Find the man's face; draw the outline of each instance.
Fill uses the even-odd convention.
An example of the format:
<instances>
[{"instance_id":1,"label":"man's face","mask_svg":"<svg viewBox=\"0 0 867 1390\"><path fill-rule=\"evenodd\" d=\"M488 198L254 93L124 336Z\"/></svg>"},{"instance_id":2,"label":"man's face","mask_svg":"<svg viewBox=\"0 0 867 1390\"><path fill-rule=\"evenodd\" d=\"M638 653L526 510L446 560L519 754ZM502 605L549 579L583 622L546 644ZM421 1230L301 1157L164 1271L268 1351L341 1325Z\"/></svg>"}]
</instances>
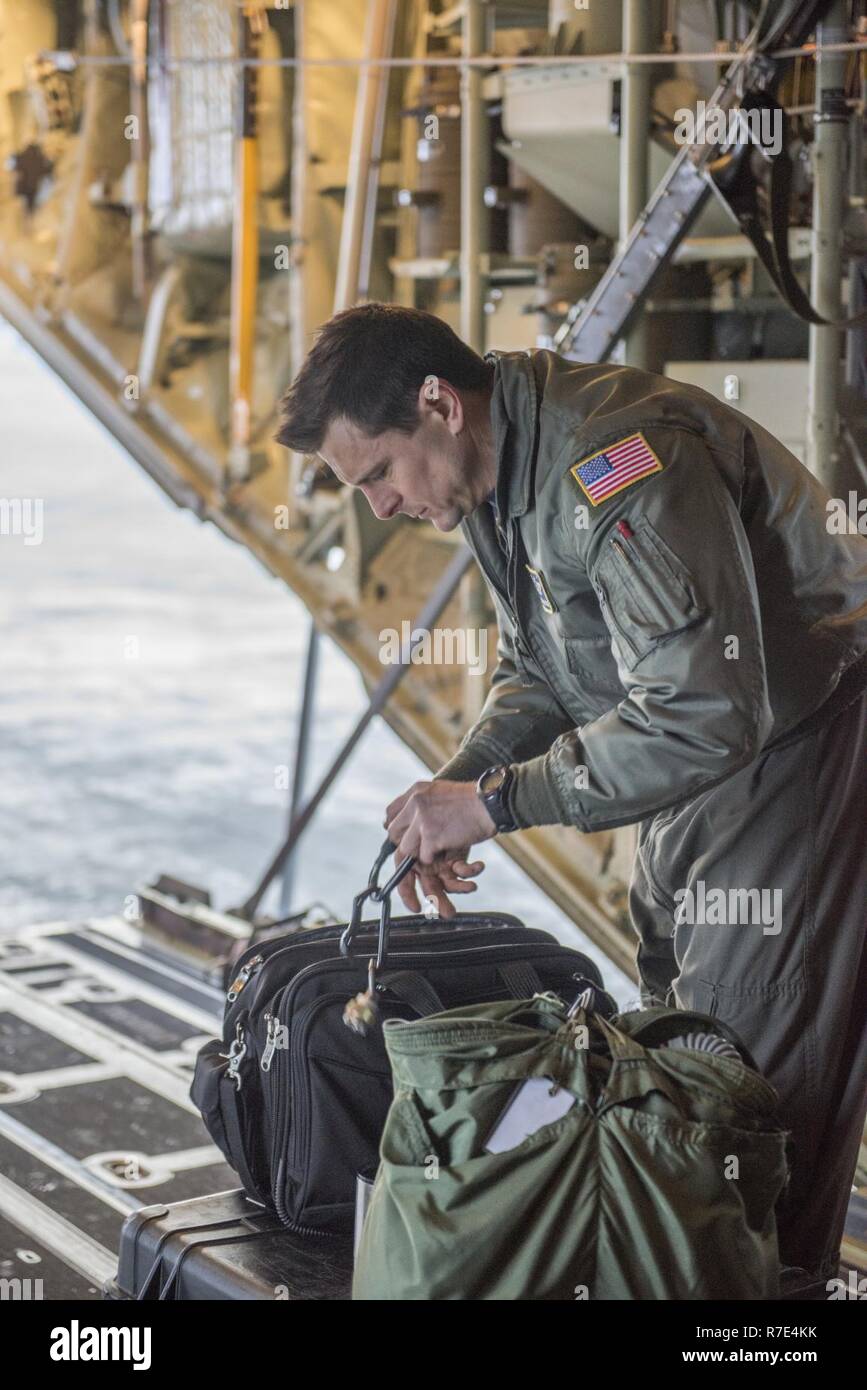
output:
<instances>
[{"instance_id":1,"label":"man's face","mask_svg":"<svg viewBox=\"0 0 867 1390\"><path fill-rule=\"evenodd\" d=\"M442 382L437 401L428 401L422 390L419 397L419 425L411 435L391 429L371 439L343 416L331 423L318 454L341 481L361 489L374 513L381 519L388 519L399 513L428 520L440 531L451 531L483 501L484 493L477 466L477 454L457 392Z\"/></svg>"}]
</instances>

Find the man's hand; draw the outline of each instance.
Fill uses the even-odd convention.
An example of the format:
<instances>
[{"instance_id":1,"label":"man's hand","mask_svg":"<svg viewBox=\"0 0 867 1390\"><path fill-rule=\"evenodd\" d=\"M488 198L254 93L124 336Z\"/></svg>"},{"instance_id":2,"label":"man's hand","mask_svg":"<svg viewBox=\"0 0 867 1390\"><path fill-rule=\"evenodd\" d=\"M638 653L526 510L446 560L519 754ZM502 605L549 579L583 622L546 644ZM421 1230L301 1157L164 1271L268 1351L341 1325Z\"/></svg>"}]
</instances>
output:
<instances>
[{"instance_id":1,"label":"man's hand","mask_svg":"<svg viewBox=\"0 0 867 1390\"><path fill-rule=\"evenodd\" d=\"M478 885L464 881L482 871L483 861L468 862L468 854L472 845L493 837L497 829L476 792L474 784L465 782L418 782L388 806L384 824L389 837L396 846L395 860L399 862L409 855L416 859L417 865L397 887L405 906L412 912L421 911L416 886L419 881L424 893L435 898L441 917L454 916L454 909L445 894L474 892Z\"/></svg>"},{"instance_id":2,"label":"man's hand","mask_svg":"<svg viewBox=\"0 0 867 1390\"><path fill-rule=\"evenodd\" d=\"M456 856L452 858L441 857L431 864L421 865L416 864L398 886L397 891L406 908L413 913L422 912L420 894L435 899L438 914L441 918L450 919L455 915L455 909L446 894L476 892L477 884L465 881L480 873L485 867L482 861L469 862L466 857ZM465 847L467 856L470 847Z\"/></svg>"}]
</instances>

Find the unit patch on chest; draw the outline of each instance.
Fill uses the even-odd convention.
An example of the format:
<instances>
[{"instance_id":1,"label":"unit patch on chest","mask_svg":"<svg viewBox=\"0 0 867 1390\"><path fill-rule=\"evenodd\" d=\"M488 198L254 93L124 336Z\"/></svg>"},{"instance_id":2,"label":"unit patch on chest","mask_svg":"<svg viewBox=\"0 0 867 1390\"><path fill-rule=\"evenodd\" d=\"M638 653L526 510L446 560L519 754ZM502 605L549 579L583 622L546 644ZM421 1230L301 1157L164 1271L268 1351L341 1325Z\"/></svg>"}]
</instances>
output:
<instances>
[{"instance_id":1,"label":"unit patch on chest","mask_svg":"<svg viewBox=\"0 0 867 1390\"><path fill-rule=\"evenodd\" d=\"M552 614L556 611L556 606L551 595L547 582L542 571L534 568L528 564L524 565L530 576L544 612Z\"/></svg>"},{"instance_id":2,"label":"unit patch on chest","mask_svg":"<svg viewBox=\"0 0 867 1390\"><path fill-rule=\"evenodd\" d=\"M662 470L663 465L650 447L642 434L638 432L588 456L571 467L570 471L592 504L597 506L615 494L651 474Z\"/></svg>"}]
</instances>

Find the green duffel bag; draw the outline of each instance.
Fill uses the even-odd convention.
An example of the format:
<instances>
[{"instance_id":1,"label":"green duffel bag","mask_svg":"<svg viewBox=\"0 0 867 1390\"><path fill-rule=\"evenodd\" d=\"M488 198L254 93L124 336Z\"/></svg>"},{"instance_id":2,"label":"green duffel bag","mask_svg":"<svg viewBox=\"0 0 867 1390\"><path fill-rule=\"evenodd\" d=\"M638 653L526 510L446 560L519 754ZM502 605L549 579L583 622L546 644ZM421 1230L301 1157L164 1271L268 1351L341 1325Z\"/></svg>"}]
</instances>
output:
<instances>
[{"instance_id":1,"label":"green duffel bag","mask_svg":"<svg viewBox=\"0 0 867 1390\"><path fill-rule=\"evenodd\" d=\"M459 1008L414 1022L386 1021L383 1029L396 1089L381 1141L381 1159L356 1259L352 1298L365 1300L768 1299L779 1293L775 1205L787 1181L787 1131L775 1124L776 1092L743 1057L696 1050L687 1033L720 1034L720 1020L686 1011L653 1008L605 1018L589 1009L570 1010L554 995ZM569 1105L565 1113L533 1130L541 1115ZM506 1131L516 1146L501 1148Z\"/></svg>"}]
</instances>

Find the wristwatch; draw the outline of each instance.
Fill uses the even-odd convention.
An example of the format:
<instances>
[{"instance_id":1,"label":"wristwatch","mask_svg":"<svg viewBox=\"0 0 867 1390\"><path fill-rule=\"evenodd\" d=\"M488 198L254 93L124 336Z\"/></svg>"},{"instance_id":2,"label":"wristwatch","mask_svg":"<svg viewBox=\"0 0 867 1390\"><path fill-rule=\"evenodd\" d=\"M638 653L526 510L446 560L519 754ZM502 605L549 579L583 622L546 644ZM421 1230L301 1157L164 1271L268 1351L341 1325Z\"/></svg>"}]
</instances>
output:
<instances>
[{"instance_id":1,"label":"wristwatch","mask_svg":"<svg viewBox=\"0 0 867 1390\"><path fill-rule=\"evenodd\" d=\"M508 795L513 779L513 770L508 764L490 767L480 776L476 785L476 791L486 808L497 829L497 833L514 831L518 828L508 809Z\"/></svg>"}]
</instances>

